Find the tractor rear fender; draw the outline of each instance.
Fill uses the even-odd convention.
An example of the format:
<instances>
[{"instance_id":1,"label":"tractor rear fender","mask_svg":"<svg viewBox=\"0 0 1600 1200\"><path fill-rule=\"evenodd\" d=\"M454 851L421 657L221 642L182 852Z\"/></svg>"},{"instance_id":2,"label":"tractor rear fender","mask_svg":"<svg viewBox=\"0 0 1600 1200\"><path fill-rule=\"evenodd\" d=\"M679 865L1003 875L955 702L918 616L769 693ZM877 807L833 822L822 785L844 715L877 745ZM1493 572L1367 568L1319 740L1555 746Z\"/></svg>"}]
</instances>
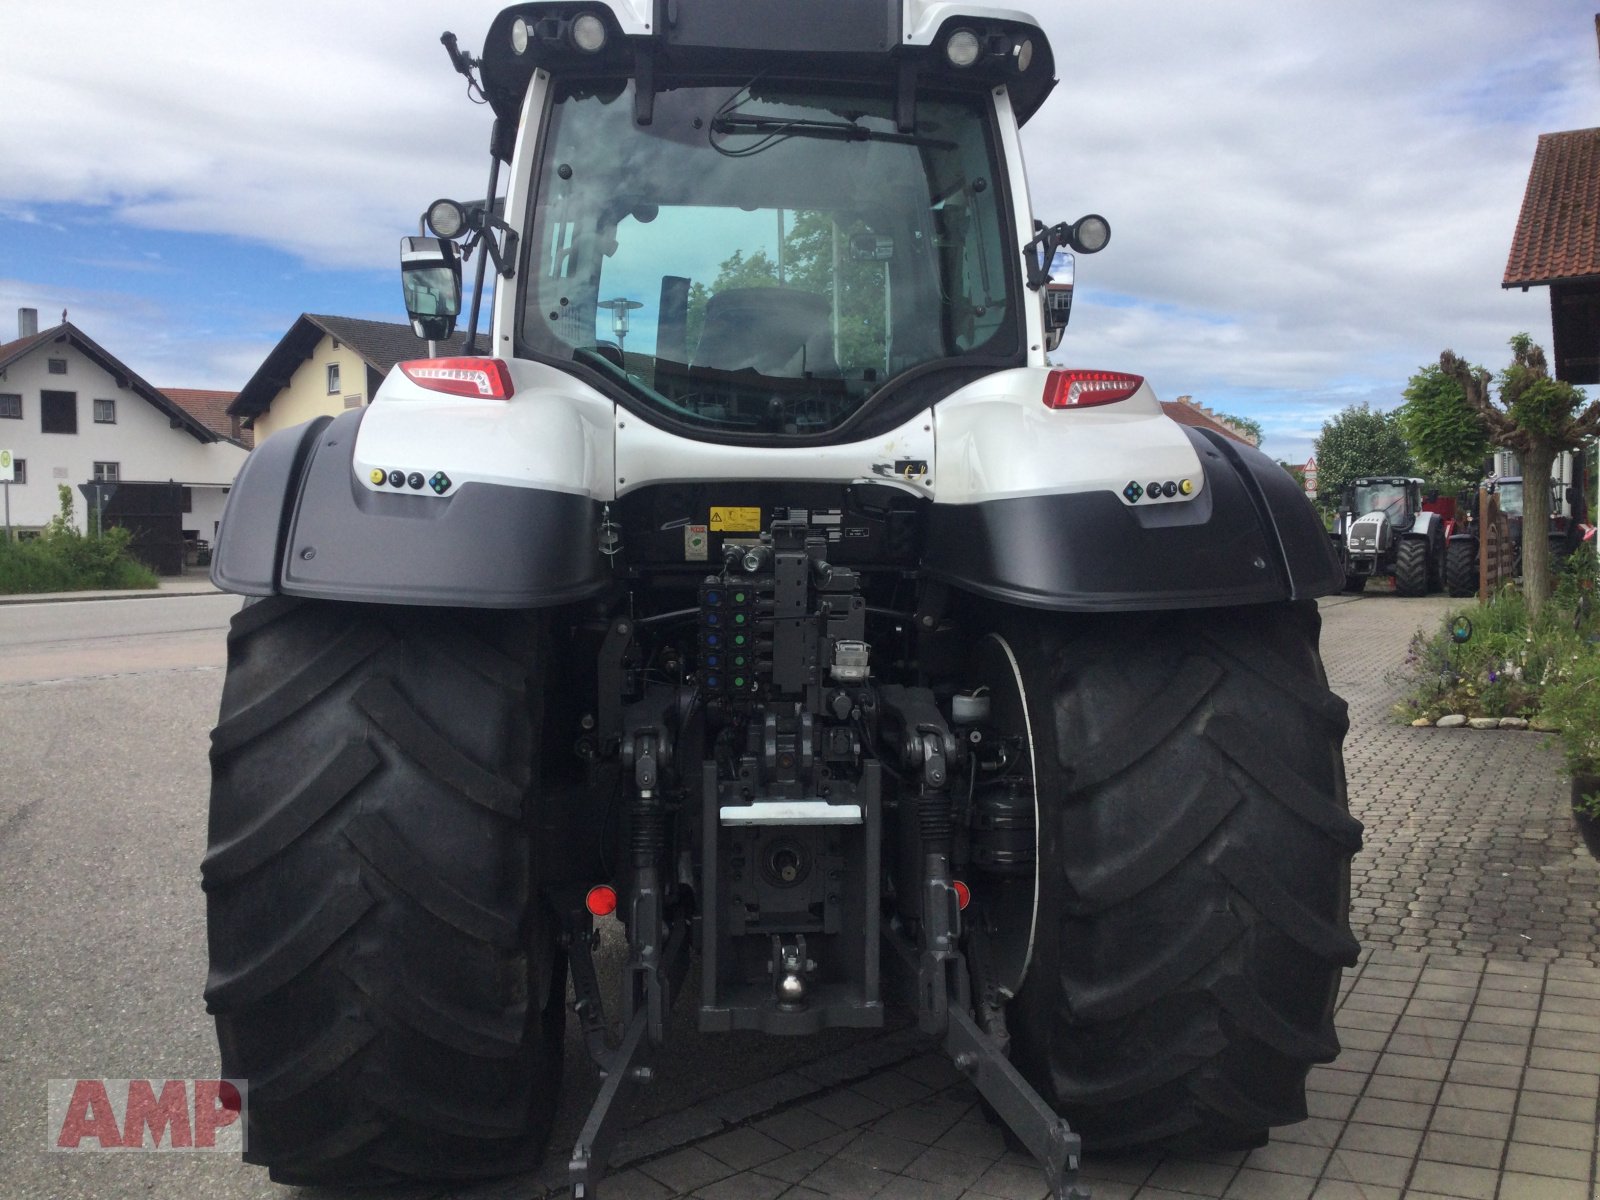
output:
<instances>
[{"instance_id":1,"label":"tractor rear fender","mask_svg":"<svg viewBox=\"0 0 1600 1200\"><path fill-rule=\"evenodd\" d=\"M374 466L357 460L359 432L373 408L363 408L282 431L263 442L246 461L229 495L210 572L218 587L247 596L281 594L351 601L482 607L544 607L584 598L606 586L605 560L598 552L602 507L578 479L576 484L503 486L481 480L454 480L431 467L426 456L441 453L438 440L427 437L425 413L414 413L408 454ZM559 455L564 432L578 445L599 443L584 430L553 428L525 442ZM361 459L383 453L384 438L362 438ZM572 410L551 406L551 424L573 424ZM582 468L583 455L570 455L574 473ZM471 422L470 405L455 418ZM539 459L538 453L524 453L523 462Z\"/></svg>"},{"instance_id":2,"label":"tractor rear fender","mask_svg":"<svg viewBox=\"0 0 1600 1200\"><path fill-rule=\"evenodd\" d=\"M797 448L718 445L678 436L617 410L613 403L554 367L509 359L514 394L504 400L443 395L420 388L396 368L371 405L267 438L247 461L232 490L213 558L212 579L229 592L356 601L484 607L539 607L567 603L601 592L612 579L607 552L618 532L603 528L608 504L625 491L671 479L884 481L929 500L923 563L930 576L975 593L1041 609L1133 610L1261 603L1335 593L1345 574L1314 510L1282 467L1245 444L1168 420L1146 385L1119 403L1064 412L1037 403L1043 370L997 371L887 434L848 444Z\"/></svg>"},{"instance_id":3,"label":"tractor rear fender","mask_svg":"<svg viewBox=\"0 0 1600 1200\"><path fill-rule=\"evenodd\" d=\"M1438 513L1424 510L1416 515L1413 525L1407 532L1407 536L1418 536L1428 538L1439 536L1436 531L1442 531L1446 520Z\"/></svg>"},{"instance_id":4,"label":"tractor rear fender","mask_svg":"<svg viewBox=\"0 0 1600 1200\"><path fill-rule=\"evenodd\" d=\"M932 506L925 564L932 575L964 590L1028 607L1064 611L1110 611L1242 605L1335 594L1343 588L1344 574L1339 555L1314 509L1284 468L1254 448L1210 431L1175 426L1187 439L1204 480L1186 503L1131 502L1116 490L1041 493ZM1166 479L1139 477L1140 467L1121 464L1143 491ZM941 464L948 466L947 447L941 440Z\"/></svg>"}]
</instances>

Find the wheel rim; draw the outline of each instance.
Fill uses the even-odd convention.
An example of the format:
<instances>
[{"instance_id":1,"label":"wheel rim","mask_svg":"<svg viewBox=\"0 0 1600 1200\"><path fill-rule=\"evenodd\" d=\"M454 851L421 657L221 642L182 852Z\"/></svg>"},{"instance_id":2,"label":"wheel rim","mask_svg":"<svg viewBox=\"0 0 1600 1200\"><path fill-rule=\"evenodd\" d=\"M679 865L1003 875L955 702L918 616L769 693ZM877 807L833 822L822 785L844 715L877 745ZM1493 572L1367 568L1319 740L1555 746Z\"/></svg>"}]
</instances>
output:
<instances>
[{"instance_id":1,"label":"wheel rim","mask_svg":"<svg viewBox=\"0 0 1600 1200\"><path fill-rule=\"evenodd\" d=\"M975 895L976 918L987 921L997 987L1009 999L1022 988L1031 964L1039 910L1039 874L1037 852L1031 875L985 880L982 901ZM1032 800L1036 840L1040 825L1036 749L1027 702L1027 695L1018 660L1007 640L998 633L988 633L977 645L972 659L973 686L988 688L991 704L989 723L1002 737L1020 740L1025 748L1024 760ZM1007 931L1026 927L1026 937L1007 936Z\"/></svg>"}]
</instances>

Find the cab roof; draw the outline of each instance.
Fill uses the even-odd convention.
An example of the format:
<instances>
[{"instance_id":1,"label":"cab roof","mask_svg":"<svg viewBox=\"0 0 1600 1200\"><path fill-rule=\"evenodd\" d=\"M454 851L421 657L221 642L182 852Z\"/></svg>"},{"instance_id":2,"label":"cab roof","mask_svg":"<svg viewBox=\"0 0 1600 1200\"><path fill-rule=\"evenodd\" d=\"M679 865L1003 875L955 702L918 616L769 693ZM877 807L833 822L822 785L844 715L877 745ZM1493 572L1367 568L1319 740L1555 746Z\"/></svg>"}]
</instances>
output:
<instances>
[{"instance_id":1,"label":"cab roof","mask_svg":"<svg viewBox=\"0 0 1600 1200\"><path fill-rule=\"evenodd\" d=\"M676 79L738 78L742 83L763 72L782 77L885 82L895 87L906 115L918 89L1007 86L1019 122L1029 119L1056 84L1052 48L1035 20L1020 10L938 0L791 0L781 5L753 4L748 0L537 0L504 9L491 25L482 53L483 88L505 130L515 129L533 70L600 82L634 79L654 91ZM955 65L950 42L958 38L960 48L974 57L965 65ZM604 28L604 40L595 48L595 18ZM640 100L642 122L649 120L649 101Z\"/></svg>"}]
</instances>

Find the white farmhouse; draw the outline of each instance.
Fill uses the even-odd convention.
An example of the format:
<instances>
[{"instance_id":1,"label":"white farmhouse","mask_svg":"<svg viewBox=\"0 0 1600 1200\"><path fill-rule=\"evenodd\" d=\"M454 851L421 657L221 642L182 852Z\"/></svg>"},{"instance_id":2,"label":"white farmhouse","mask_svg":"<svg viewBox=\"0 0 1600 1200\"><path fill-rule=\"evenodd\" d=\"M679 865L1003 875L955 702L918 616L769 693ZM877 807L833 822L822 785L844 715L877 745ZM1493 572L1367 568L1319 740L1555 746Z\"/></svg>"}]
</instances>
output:
<instances>
[{"instance_id":1,"label":"white farmhouse","mask_svg":"<svg viewBox=\"0 0 1600 1200\"><path fill-rule=\"evenodd\" d=\"M58 484L72 486L79 528L86 528L88 504L78 485L96 483L178 485L181 489L181 526L185 539L211 541L221 517L226 495L248 451L216 431L146 381L69 322L39 331L36 309L19 309L18 340L0 344L0 449L12 452L15 479L4 487L12 530L25 531L42 528L59 509ZM140 494L137 487L123 489L126 498Z\"/></svg>"}]
</instances>

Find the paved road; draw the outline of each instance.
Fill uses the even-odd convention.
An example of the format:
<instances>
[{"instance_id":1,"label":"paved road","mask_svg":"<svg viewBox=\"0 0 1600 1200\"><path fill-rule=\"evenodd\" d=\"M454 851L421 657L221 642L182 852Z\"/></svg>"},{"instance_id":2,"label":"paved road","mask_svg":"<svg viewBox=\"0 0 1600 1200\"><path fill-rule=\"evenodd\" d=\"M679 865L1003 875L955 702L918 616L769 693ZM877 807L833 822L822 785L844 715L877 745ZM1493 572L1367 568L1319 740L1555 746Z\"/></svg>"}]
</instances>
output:
<instances>
[{"instance_id":1,"label":"paved road","mask_svg":"<svg viewBox=\"0 0 1600 1200\"><path fill-rule=\"evenodd\" d=\"M286 1198L297 1192L270 1184L263 1171L220 1156L44 1154L46 1081L52 1077L206 1077L218 1071L214 1036L200 997L206 968L204 910L197 869L205 844L208 735L220 700L227 622L240 600L220 594L165 598L0 605L0 927L0 1197L117 1197L145 1194ZM818 1039L704 1038L683 1029L661 1065L661 1082L644 1093L633 1119L647 1121L852 1047L876 1035L840 1030ZM570 1147L598 1081L569 1021L564 1102L551 1146ZM614 926L601 954L602 982L612 996L621 947Z\"/></svg>"},{"instance_id":2,"label":"paved road","mask_svg":"<svg viewBox=\"0 0 1600 1200\"><path fill-rule=\"evenodd\" d=\"M1278 1134L1269 1149L1197 1163L1151 1157L1094 1163L1096 1200L1172 1200L1176 1195L1375 1199L1408 1195L1592 1200L1595 1096L1600 1087L1600 974L1593 965L1600 868L1575 851L1553 756L1534 734L1411 731L1386 720L1395 685L1386 675L1414 627L1433 624L1446 602L1373 595L1326 603L1324 649L1333 685L1353 706L1347 754L1353 806L1368 824L1367 847L1356 861L1355 920L1367 950L1350 978L1339 1022L1347 1053L1313 1075L1310 1120ZM43 1090L49 1077L200 1077L216 1071L215 1043L199 999L205 968L203 911L195 868L204 845L205 747L221 684L222 634L230 597L0 607L0 1121L0 1197L319 1197L270 1185L262 1172L221 1156L46 1154ZM950 1069L907 1034L808 1041L698 1037L684 1030L640 1110L632 1149L643 1161L601 1192L608 1197L1039 1197L1042 1185L1032 1166L1009 1155ZM552 1154L559 1159L595 1083L575 1040L568 1045L569 1088ZM449 1195L494 1200L542 1195L554 1172Z\"/></svg>"},{"instance_id":3,"label":"paved road","mask_svg":"<svg viewBox=\"0 0 1600 1200\"><path fill-rule=\"evenodd\" d=\"M221 633L240 604L238 597L215 594L163 598L15 604L0 607L0 686L162 672L219 668L225 663Z\"/></svg>"}]
</instances>

